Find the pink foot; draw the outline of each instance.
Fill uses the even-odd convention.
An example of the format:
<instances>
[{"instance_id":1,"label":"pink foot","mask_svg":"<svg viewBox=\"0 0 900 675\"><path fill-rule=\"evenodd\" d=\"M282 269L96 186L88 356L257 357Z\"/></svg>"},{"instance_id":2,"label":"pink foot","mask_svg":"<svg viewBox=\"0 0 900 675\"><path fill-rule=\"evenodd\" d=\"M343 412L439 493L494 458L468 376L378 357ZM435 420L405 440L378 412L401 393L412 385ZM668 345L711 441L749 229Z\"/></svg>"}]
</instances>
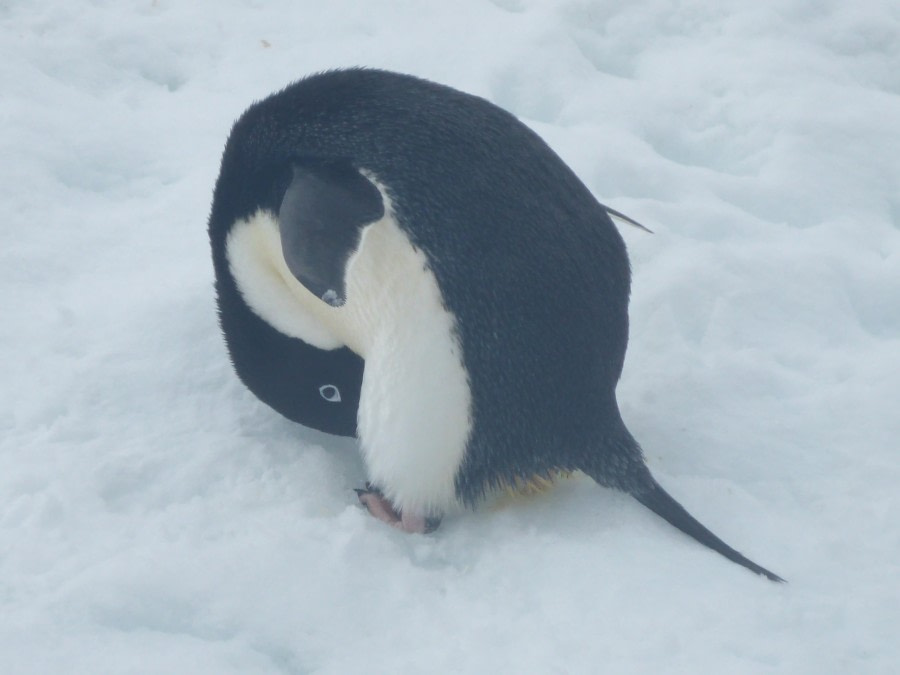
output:
<instances>
[{"instance_id":1,"label":"pink foot","mask_svg":"<svg viewBox=\"0 0 900 675\"><path fill-rule=\"evenodd\" d=\"M427 517L403 513L397 510L386 497L381 494L378 490L367 484L366 488L356 490L360 503L364 505L372 516L384 522L403 531L411 533L431 533L440 525L441 518Z\"/></svg>"}]
</instances>

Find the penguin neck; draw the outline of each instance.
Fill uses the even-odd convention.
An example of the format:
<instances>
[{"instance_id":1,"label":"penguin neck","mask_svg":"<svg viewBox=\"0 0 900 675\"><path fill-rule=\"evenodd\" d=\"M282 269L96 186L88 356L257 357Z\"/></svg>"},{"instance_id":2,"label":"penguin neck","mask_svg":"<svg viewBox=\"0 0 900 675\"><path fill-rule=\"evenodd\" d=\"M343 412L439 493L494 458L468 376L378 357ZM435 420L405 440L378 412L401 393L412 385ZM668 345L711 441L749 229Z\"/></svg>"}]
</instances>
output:
<instances>
[{"instance_id":1,"label":"penguin neck","mask_svg":"<svg viewBox=\"0 0 900 675\"><path fill-rule=\"evenodd\" d=\"M229 270L245 303L255 314L284 335L299 339L317 348L329 350L348 344L330 330L327 322L323 320L327 306L306 289L291 273L283 256L277 217L271 211L259 210L250 217L237 221L230 230L226 242L226 255Z\"/></svg>"},{"instance_id":2,"label":"penguin neck","mask_svg":"<svg viewBox=\"0 0 900 675\"><path fill-rule=\"evenodd\" d=\"M235 224L228 238L227 251L230 268L245 301L258 315L283 333L324 349L346 346L366 359L377 340L402 338L396 331L397 326L415 322L441 301L435 295L436 287L419 282L427 266L424 256L413 247L390 215L362 229L359 245L346 265L347 300L341 307L332 307L315 296L293 276L284 259L277 217L269 211L260 210L252 216Z\"/></svg>"}]
</instances>

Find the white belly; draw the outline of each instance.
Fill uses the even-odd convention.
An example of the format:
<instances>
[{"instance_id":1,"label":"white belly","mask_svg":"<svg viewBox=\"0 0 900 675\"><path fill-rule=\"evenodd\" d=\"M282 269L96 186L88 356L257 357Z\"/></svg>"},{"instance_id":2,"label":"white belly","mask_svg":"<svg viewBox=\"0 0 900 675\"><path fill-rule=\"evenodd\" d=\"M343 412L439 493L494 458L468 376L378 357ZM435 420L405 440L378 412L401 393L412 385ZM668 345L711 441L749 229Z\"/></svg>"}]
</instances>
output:
<instances>
[{"instance_id":1,"label":"white belly","mask_svg":"<svg viewBox=\"0 0 900 675\"><path fill-rule=\"evenodd\" d=\"M283 257L277 216L264 210L236 224L228 236L227 253L233 275L248 306L279 331L325 349L346 345L366 360L358 418L359 440L370 478L398 508L421 515L442 514L457 504L454 480L464 456L471 428L471 396L455 329L455 319L443 305L440 291L423 253L414 249L395 221L387 202L384 218L364 228L359 246L348 262L346 273L346 303L334 308L314 296L292 276Z\"/></svg>"}]
</instances>

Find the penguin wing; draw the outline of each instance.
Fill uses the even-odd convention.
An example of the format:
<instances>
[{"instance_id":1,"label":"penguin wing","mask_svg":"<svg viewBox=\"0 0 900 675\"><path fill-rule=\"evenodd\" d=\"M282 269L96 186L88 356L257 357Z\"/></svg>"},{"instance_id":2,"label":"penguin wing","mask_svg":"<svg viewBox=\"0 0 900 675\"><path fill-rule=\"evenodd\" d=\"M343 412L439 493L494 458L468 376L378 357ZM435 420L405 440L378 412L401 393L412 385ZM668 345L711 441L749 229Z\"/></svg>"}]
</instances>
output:
<instances>
[{"instance_id":1,"label":"penguin wing","mask_svg":"<svg viewBox=\"0 0 900 675\"><path fill-rule=\"evenodd\" d=\"M317 297L333 306L340 306L346 301L344 275L347 261L358 246L361 231L364 226L381 218L385 212L383 200L378 188L348 161L311 161L294 163L292 179L284 194L278 216L283 254L288 267L297 280Z\"/></svg>"}]
</instances>

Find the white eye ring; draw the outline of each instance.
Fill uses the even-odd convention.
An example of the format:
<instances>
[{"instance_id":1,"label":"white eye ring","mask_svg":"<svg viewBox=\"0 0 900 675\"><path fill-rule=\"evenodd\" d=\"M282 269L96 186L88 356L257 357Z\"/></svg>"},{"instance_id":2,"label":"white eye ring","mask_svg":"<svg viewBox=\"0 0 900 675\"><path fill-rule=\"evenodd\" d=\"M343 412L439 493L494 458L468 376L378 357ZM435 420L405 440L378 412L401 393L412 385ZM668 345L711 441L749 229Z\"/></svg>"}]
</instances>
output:
<instances>
[{"instance_id":1,"label":"white eye ring","mask_svg":"<svg viewBox=\"0 0 900 675\"><path fill-rule=\"evenodd\" d=\"M318 391L324 400L334 403L341 402L341 395L339 390L335 385L327 384L320 387Z\"/></svg>"}]
</instances>

